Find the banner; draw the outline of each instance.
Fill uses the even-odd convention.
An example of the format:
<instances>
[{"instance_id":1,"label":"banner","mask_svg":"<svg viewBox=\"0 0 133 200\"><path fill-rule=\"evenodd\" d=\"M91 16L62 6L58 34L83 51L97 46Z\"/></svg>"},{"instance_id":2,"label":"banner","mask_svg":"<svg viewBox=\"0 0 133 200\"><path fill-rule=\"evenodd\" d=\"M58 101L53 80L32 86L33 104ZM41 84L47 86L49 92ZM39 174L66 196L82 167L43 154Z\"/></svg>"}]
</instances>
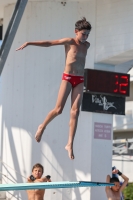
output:
<instances>
[{"instance_id":1,"label":"banner","mask_svg":"<svg viewBox=\"0 0 133 200\"><path fill-rule=\"evenodd\" d=\"M93 112L109 114L125 115L125 97L118 97L109 95L101 94L96 94L88 92L84 92L83 95L81 110L84 111Z\"/></svg>"}]
</instances>

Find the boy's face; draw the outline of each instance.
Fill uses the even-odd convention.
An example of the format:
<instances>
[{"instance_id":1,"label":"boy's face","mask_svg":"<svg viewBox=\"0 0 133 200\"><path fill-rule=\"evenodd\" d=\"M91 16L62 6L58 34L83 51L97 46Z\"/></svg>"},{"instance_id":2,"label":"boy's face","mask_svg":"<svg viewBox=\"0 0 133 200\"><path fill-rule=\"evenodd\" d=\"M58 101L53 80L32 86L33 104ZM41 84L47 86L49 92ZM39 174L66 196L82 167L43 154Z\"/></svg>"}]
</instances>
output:
<instances>
[{"instance_id":1,"label":"boy's face","mask_svg":"<svg viewBox=\"0 0 133 200\"><path fill-rule=\"evenodd\" d=\"M111 187L113 191L118 192L120 188L120 183L118 182L114 182L115 185Z\"/></svg>"},{"instance_id":2,"label":"boy's face","mask_svg":"<svg viewBox=\"0 0 133 200\"><path fill-rule=\"evenodd\" d=\"M38 167L37 167L33 169L32 174L36 179L40 179L41 178L43 173L42 172L42 168Z\"/></svg>"},{"instance_id":3,"label":"boy's face","mask_svg":"<svg viewBox=\"0 0 133 200\"><path fill-rule=\"evenodd\" d=\"M76 29L75 28L76 37L80 42L84 43L87 39L89 35L90 31L85 29L84 29L80 31Z\"/></svg>"}]
</instances>

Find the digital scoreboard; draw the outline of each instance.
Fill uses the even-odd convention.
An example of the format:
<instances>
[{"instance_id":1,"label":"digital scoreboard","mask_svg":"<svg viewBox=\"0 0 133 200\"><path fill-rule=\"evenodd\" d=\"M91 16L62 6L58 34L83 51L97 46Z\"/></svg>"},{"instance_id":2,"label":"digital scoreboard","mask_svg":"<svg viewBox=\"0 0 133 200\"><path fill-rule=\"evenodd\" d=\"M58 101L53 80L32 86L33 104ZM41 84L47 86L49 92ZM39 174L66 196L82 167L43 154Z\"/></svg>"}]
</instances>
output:
<instances>
[{"instance_id":1,"label":"digital scoreboard","mask_svg":"<svg viewBox=\"0 0 133 200\"><path fill-rule=\"evenodd\" d=\"M106 71L91 69L85 69L85 75L84 73L85 80L84 82L85 90L89 92L93 92L97 93L108 94L115 96L129 96L130 86L130 75L128 74L119 73L115 72Z\"/></svg>"}]
</instances>

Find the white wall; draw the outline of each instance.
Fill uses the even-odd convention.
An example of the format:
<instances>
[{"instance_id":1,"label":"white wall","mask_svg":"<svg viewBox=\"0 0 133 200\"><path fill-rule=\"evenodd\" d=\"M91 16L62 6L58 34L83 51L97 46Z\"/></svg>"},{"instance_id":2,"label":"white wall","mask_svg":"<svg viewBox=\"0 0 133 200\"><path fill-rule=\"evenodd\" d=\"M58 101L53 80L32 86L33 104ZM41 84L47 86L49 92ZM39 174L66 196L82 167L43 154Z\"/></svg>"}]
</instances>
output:
<instances>
[{"instance_id":1,"label":"white wall","mask_svg":"<svg viewBox=\"0 0 133 200\"><path fill-rule=\"evenodd\" d=\"M133 21L133 11L132 13L133 7L133 1L131 0L97 0L97 6L96 27L96 47L95 62L99 62L100 61L127 51L133 49L133 26L131 26L131 25Z\"/></svg>"}]
</instances>

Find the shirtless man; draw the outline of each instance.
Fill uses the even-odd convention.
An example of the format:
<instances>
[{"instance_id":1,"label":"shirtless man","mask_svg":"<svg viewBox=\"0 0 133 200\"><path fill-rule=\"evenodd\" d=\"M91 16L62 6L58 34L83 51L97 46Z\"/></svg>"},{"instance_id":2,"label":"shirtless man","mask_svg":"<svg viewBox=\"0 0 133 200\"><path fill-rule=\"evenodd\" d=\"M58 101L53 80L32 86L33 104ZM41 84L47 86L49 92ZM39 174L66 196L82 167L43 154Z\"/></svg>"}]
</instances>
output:
<instances>
[{"instance_id":1,"label":"shirtless man","mask_svg":"<svg viewBox=\"0 0 133 200\"><path fill-rule=\"evenodd\" d=\"M68 155L70 159L74 159L73 146L74 137L76 132L79 113L79 111L82 99L84 80L84 70L86 57L88 48L90 47L90 43L86 41L88 37L91 30L91 24L85 20L87 19L83 17L83 19L76 22L75 27L75 38L66 38L50 41L46 41L26 42L19 48L15 50L21 50L29 45L32 45L44 47L48 47L56 45L64 45L66 58L64 73L63 72L62 81L60 87L56 104L54 109L50 111L44 120L42 124L40 124L35 135L36 142L40 142L43 133L46 128L46 127L57 115L61 114L64 107L69 94L70 94L71 91L71 108L70 112L69 133L68 142L65 148L68 152Z\"/></svg>"},{"instance_id":2,"label":"shirtless man","mask_svg":"<svg viewBox=\"0 0 133 200\"><path fill-rule=\"evenodd\" d=\"M110 175L107 175L106 182L109 183L114 183L115 185L111 187L110 186L106 186L106 188L105 189L108 200L121 200L121 196L122 192L126 186L128 182L129 179L117 169L114 169L112 172L112 174L117 174L123 178L124 180L123 184L121 185L120 186L120 182L118 178L116 177L112 177L111 179Z\"/></svg>"},{"instance_id":3,"label":"shirtless man","mask_svg":"<svg viewBox=\"0 0 133 200\"><path fill-rule=\"evenodd\" d=\"M38 182L51 182L50 176L48 175L42 178L42 175L44 170L42 165L38 163L34 165L32 169L32 174L29 178L28 176L27 182L29 183ZM44 195L45 193L45 189L37 189L33 190L27 190L28 198L28 200L43 200Z\"/></svg>"}]
</instances>

